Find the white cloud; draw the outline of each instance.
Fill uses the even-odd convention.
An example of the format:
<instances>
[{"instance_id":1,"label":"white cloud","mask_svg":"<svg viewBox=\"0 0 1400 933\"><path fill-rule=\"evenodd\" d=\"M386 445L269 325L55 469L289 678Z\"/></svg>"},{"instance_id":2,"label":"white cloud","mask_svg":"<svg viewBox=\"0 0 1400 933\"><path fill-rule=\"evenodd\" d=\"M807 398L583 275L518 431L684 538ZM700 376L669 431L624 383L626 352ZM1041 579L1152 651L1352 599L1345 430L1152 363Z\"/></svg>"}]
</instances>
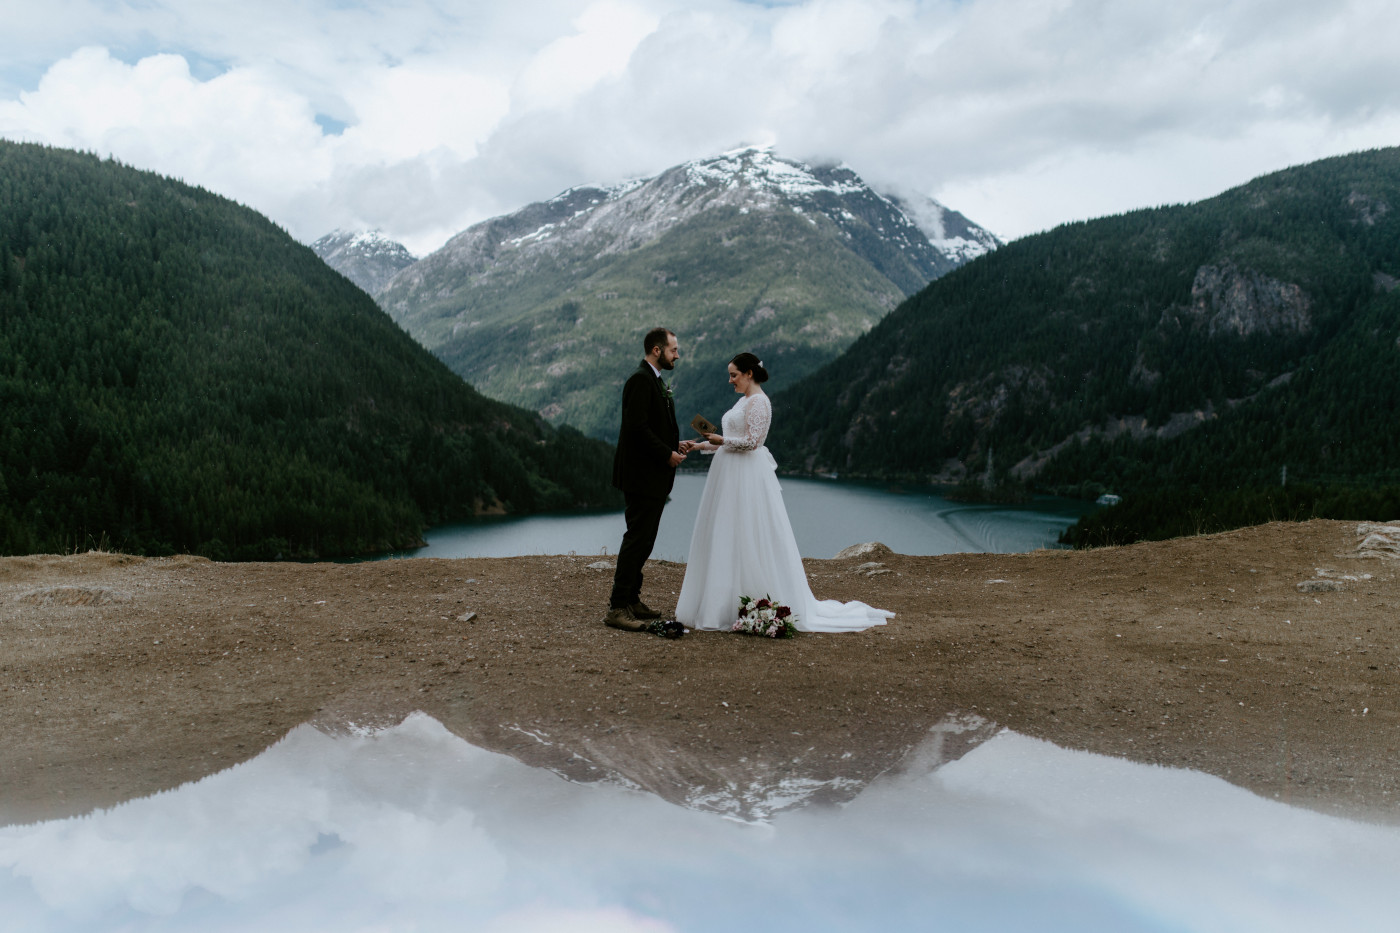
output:
<instances>
[{"instance_id":1,"label":"white cloud","mask_svg":"<svg viewBox=\"0 0 1400 933\"><path fill-rule=\"evenodd\" d=\"M323 133L310 100L279 82L262 67L236 67L204 82L192 77L186 58L171 54L151 55L130 66L114 59L105 48L83 48L52 66L34 91L22 93L17 101L0 102L0 136L113 154L128 163L181 178L235 198L271 215L301 236L313 238L331 221L357 226L362 217L390 216L403 205L403 192L379 189L380 178L400 178L426 202L442 167L465 164L509 108L505 82L438 65L368 68L340 88L351 124L341 135ZM411 238L414 222L407 216L400 221ZM353 207L370 207L364 215Z\"/></svg>"},{"instance_id":2,"label":"white cloud","mask_svg":"<svg viewBox=\"0 0 1400 933\"><path fill-rule=\"evenodd\" d=\"M356 76L346 95L355 122L342 136L341 144L334 147L341 158L353 164L405 161L443 149L462 161L476 156L478 146L509 111L509 90L502 80L479 76L461 68L405 65L378 69Z\"/></svg>"},{"instance_id":3,"label":"white cloud","mask_svg":"<svg viewBox=\"0 0 1400 933\"><path fill-rule=\"evenodd\" d=\"M747 142L773 142L784 155L844 160L870 179L930 192L1007 237L1070 220L1159 202L1201 198L1266 171L1359 147L1400 143L1400 61L1391 48L1393 5L1387 0L1356 0L1327 6L1301 0L1184 0L1170 5L1119 0L817 0L769 6L726 0L542 0L521 4L443 4L414 0L354 7L326 0L191 7L165 0L128 6L85 0L56 0L59 6L30 6L0 47L0 135L94 150L210 187L257 207L307 241L336 226L379 226L421 253L470 223L579 183L616 181ZM318 113L346 126L340 134L322 133Z\"/></svg>"},{"instance_id":4,"label":"white cloud","mask_svg":"<svg viewBox=\"0 0 1400 933\"><path fill-rule=\"evenodd\" d=\"M525 66L515 85L513 100L521 109L528 110L565 105L604 79L620 75L637 45L659 25L659 17L644 9L612 0L602 0L583 11L574 22L577 32L557 39L547 45Z\"/></svg>"},{"instance_id":5,"label":"white cloud","mask_svg":"<svg viewBox=\"0 0 1400 933\"><path fill-rule=\"evenodd\" d=\"M156 54L129 66L112 58L104 48L83 48L52 66L34 91L21 94L18 101L0 102L0 135L117 155L123 160L217 190L245 196L257 193L252 202L272 206L323 175L329 168L328 154L318 150L320 131L308 102L252 69L234 69L205 82L194 79L183 56Z\"/></svg>"},{"instance_id":6,"label":"white cloud","mask_svg":"<svg viewBox=\"0 0 1400 933\"><path fill-rule=\"evenodd\" d=\"M815 0L809 3L784 9L772 29L772 44L774 53L802 62L806 69L828 71L850 57L873 50L878 44L882 30L889 24L908 17L912 10L909 4L889 2L885 0Z\"/></svg>"}]
</instances>

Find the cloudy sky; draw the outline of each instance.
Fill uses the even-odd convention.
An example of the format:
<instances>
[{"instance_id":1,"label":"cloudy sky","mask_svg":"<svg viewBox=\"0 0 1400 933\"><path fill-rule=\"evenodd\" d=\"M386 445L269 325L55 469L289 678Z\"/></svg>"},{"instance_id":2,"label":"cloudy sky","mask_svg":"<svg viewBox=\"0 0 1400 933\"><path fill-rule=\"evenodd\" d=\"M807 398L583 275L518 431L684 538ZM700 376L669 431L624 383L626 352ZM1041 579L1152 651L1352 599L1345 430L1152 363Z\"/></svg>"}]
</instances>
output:
<instances>
[{"instance_id":1,"label":"cloudy sky","mask_svg":"<svg viewBox=\"0 0 1400 933\"><path fill-rule=\"evenodd\" d=\"M1400 4L1395 0L811 0L753 3L736 0L168 0L0 0L0 136L98 152L226 194L264 212L307 243L334 228L381 228L421 255L469 224L583 183L614 183L748 143L769 143L790 158L844 161L871 182L925 191L1007 239L1099 214L1209 196L1259 174L1332 154L1400 143Z\"/></svg>"}]
</instances>

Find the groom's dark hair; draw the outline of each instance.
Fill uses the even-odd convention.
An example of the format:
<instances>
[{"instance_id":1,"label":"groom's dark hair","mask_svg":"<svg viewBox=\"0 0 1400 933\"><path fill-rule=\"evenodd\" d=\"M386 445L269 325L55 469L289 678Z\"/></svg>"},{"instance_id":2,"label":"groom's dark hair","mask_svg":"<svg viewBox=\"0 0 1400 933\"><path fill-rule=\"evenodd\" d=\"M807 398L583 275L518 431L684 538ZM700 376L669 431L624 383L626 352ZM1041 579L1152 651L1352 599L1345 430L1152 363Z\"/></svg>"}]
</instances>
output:
<instances>
[{"instance_id":1,"label":"groom's dark hair","mask_svg":"<svg viewBox=\"0 0 1400 933\"><path fill-rule=\"evenodd\" d=\"M644 355L649 355L653 349L659 347L663 348L668 344L669 338L675 334L665 327L659 327L653 329L647 333L644 339Z\"/></svg>"}]
</instances>

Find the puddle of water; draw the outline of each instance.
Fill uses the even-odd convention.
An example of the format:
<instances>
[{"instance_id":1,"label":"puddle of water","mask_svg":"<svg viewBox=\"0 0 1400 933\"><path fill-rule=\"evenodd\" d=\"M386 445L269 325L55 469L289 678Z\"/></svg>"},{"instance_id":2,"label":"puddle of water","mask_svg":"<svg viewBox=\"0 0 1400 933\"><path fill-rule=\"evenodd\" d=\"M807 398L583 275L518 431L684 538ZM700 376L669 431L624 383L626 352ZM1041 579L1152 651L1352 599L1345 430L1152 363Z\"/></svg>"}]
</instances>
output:
<instances>
[{"instance_id":1,"label":"puddle of water","mask_svg":"<svg viewBox=\"0 0 1400 933\"><path fill-rule=\"evenodd\" d=\"M682 807L611 779L583 785L467 743L424 714L382 731L334 736L305 725L252 761L183 787L77 818L0 828L0 913L9 928L38 931L104 930L579 931L942 929L965 931L1245 931L1392 930L1400 903L1392 879L1400 858L1400 829L1353 822L1265 800L1214 777L1076 752L965 720L949 720L893 770L862 788L838 788L845 805L795 806L815 793L797 774L702 795Z\"/></svg>"}]
</instances>

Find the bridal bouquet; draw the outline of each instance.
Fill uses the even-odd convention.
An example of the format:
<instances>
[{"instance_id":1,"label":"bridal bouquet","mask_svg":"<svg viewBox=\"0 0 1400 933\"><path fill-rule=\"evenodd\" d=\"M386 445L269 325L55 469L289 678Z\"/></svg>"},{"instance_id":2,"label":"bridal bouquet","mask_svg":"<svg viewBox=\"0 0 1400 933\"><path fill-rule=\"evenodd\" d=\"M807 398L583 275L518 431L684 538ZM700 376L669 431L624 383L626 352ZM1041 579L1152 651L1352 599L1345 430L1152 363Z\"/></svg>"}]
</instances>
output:
<instances>
[{"instance_id":1,"label":"bridal bouquet","mask_svg":"<svg viewBox=\"0 0 1400 933\"><path fill-rule=\"evenodd\" d=\"M789 607L775 602L767 595L762 599L756 600L747 596L741 596L738 619L732 627L732 631L774 638L784 638L796 636L797 632L795 625L796 618Z\"/></svg>"}]
</instances>

